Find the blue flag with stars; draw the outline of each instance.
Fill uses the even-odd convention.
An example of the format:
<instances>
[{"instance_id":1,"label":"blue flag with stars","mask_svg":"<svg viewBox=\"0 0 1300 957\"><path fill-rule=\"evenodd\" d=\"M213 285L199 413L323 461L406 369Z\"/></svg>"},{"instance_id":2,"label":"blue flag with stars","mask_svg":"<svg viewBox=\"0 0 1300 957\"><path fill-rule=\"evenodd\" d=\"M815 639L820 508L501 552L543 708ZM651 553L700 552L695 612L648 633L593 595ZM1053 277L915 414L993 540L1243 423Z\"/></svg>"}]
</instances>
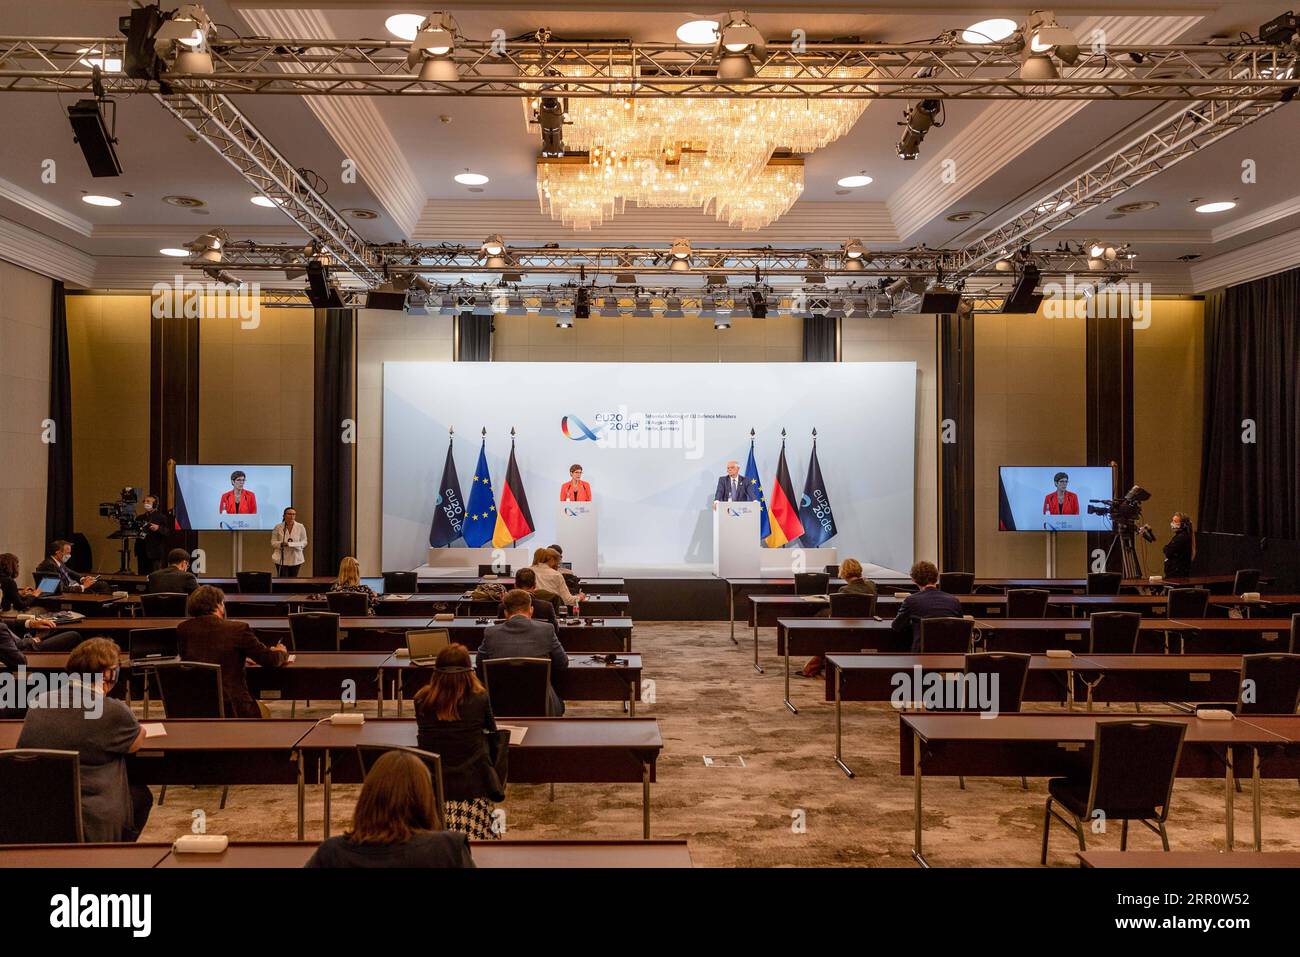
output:
<instances>
[{"instance_id":1,"label":"blue flag with stars","mask_svg":"<svg viewBox=\"0 0 1300 957\"><path fill-rule=\"evenodd\" d=\"M745 476L752 485L756 499L760 504L761 508L760 519L760 539L765 540L771 533L768 509L755 458L754 441L751 438L751 446L745 472Z\"/></svg>"},{"instance_id":2,"label":"blue flag with stars","mask_svg":"<svg viewBox=\"0 0 1300 957\"><path fill-rule=\"evenodd\" d=\"M472 481L467 503L467 512L461 532L468 547L482 547L491 542L497 519L496 505L486 458L484 439Z\"/></svg>"}]
</instances>

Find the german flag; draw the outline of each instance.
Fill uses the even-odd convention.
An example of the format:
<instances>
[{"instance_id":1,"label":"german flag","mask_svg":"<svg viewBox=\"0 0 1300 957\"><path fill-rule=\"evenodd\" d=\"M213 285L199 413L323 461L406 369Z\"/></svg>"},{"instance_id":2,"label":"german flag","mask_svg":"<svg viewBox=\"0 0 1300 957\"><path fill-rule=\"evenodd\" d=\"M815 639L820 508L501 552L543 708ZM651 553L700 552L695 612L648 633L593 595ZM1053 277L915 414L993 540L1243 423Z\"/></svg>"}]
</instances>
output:
<instances>
[{"instance_id":1,"label":"german flag","mask_svg":"<svg viewBox=\"0 0 1300 957\"><path fill-rule=\"evenodd\" d=\"M513 438L505 481L498 504L497 518L492 541L494 547L501 548L521 539L534 532L534 526L516 459Z\"/></svg>"},{"instance_id":2,"label":"german flag","mask_svg":"<svg viewBox=\"0 0 1300 957\"><path fill-rule=\"evenodd\" d=\"M772 548L780 547L796 539L803 534L804 529L798 515L798 500L795 496L786 460L784 437L783 439L775 482L768 495L767 505L770 516L771 533L765 540L766 546Z\"/></svg>"}]
</instances>

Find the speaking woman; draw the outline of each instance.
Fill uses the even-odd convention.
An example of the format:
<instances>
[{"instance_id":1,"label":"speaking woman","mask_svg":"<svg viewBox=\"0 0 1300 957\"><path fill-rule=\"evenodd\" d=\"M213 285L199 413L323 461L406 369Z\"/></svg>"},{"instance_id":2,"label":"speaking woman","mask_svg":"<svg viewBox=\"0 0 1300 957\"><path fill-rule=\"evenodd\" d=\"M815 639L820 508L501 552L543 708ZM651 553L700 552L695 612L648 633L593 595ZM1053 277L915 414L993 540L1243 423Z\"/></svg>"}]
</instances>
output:
<instances>
[{"instance_id":1,"label":"speaking woman","mask_svg":"<svg viewBox=\"0 0 1300 957\"><path fill-rule=\"evenodd\" d=\"M278 577L297 577L301 567L305 561L304 551L308 542L306 528L300 523L296 522L296 510L291 506L284 510L281 523L277 524L272 532L271 541L273 563Z\"/></svg>"},{"instance_id":2,"label":"speaking woman","mask_svg":"<svg viewBox=\"0 0 1300 957\"><path fill-rule=\"evenodd\" d=\"M1056 489L1045 497L1043 508L1043 514L1061 515L1079 515L1079 502L1076 494L1068 490L1069 476L1064 472L1057 472L1053 479Z\"/></svg>"},{"instance_id":3,"label":"speaking woman","mask_svg":"<svg viewBox=\"0 0 1300 957\"><path fill-rule=\"evenodd\" d=\"M570 481L561 486L560 495L561 501L591 501L592 497L590 484L582 480L583 469L580 464L573 464L570 469Z\"/></svg>"}]
</instances>

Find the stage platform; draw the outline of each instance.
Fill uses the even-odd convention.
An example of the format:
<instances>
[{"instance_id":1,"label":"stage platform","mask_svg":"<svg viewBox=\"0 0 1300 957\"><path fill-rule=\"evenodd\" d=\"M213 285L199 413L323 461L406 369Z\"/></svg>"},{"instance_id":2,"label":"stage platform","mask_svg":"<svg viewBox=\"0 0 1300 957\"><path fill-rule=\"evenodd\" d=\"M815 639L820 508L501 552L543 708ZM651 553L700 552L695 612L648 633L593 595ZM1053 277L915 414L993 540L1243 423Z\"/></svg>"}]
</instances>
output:
<instances>
[{"instance_id":1,"label":"stage platform","mask_svg":"<svg viewBox=\"0 0 1300 957\"><path fill-rule=\"evenodd\" d=\"M643 566L602 566L596 578L624 578L624 592L629 595L631 615L635 621L728 621L728 591L726 581L714 576L709 565ZM477 575L477 567L433 567L425 565L416 569L421 582L435 582L440 578L463 578ZM906 573L864 562L864 573L869 577L906 578ZM762 577L787 578L791 575L788 564L783 567L765 568Z\"/></svg>"}]
</instances>

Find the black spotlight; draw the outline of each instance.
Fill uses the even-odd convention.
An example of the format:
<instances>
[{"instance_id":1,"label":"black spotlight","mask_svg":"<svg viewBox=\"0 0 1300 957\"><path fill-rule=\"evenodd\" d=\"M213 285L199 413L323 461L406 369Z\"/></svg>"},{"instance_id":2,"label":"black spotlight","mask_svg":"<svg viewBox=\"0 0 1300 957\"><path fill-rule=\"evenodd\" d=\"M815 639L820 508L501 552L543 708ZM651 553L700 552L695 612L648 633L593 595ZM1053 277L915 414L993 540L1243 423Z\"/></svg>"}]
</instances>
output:
<instances>
[{"instance_id":1,"label":"black spotlight","mask_svg":"<svg viewBox=\"0 0 1300 957\"><path fill-rule=\"evenodd\" d=\"M343 308L343 302L337 289L331 284L327 268L317 260L313 259L307 263L308 297L312 305L317 308Z\"/></svg>"},{"instance_id":2,"label":"black spotlight","mask_svg":"<svg viewBox=\"0 0 1300 957\"><path fill-rule=\"evenodd\" d=\"M553 97L545 97L541 99L537 115L541 130L542 146L542 155L557 157L564 155L563 132L564 108L560 99Z\"/></svg>"},{"instance_id":3,"label":"black spotlight","mask_svg":"<svg viewBox=\"0 0 1300 957\"><path fill-rule=\"evenodd\" d=\"M755 289L750 292L748 297L750 313L752 318L759 319L766 318L768 308L766 298L761 290Z\"/></svg>"},{"instance_id":4,"label":"black spotlight","mask_svg":"<svg viewBox=\"0 0 1300 957\"><path fill-rule=\"evenodd\" d=\"M123 70L126 75L136 79L157 80L166 65L158 56L155 49L155 38L165 18L157 4L131 10L129 15L119 17L119 30L126 38Z\"/></svg>"},{"instance_id":5,"label":"black spotlight","mask_svg":"<svg viewBox=\"0 0 1300 957\"><path fill-rule=\"evenodd\" d=\"M102 108L103 104L112 104L111 100L82 99L68 107L68 115L74 134L74 140L80 148L93 177L107 177L120 176L123 171L114 148L116 140L105 120ZM113 123L115 127L115 107Z\"/></svg>"},{"instance_id":6,"label":"black spotlight","mask_svg":"<svg viewBox=\"0 0 1300 957\"><path fill-rule=\"evenodd\" d=\"M1004 301L1000 311L1004 313L1021 314L1031 314L1036 313L1044 295L1036 291L1040 276L1040 270L1034 263L1030 262L1025 265L1015 285Z\"/></svg>"},{"instance_id":7,"label":"black spotlight","mask_svg":"<svg viewBox=\"0 0 1300 957\"><path fill-rule=\"evenodd\" d=\"M586 319L590 317L590 304L588 290L584 287L580 287L575 294L574 307L574 317L578 319Z\"/></svg>"},{"instance_id":8,"label":"black spotlight","mask_svg":"<svg viewBox=\"0 0 1300 957\"><path fill-rule=\"evenodd\" d=\"M897 148L898 155L905 160L913 160L917 158L921 143L929 129L935 125L936 118L942 107L942 101L938 99L925 99L915 104L909 109L903 122L905 129Z\"/></svg>"}]
</instances>

